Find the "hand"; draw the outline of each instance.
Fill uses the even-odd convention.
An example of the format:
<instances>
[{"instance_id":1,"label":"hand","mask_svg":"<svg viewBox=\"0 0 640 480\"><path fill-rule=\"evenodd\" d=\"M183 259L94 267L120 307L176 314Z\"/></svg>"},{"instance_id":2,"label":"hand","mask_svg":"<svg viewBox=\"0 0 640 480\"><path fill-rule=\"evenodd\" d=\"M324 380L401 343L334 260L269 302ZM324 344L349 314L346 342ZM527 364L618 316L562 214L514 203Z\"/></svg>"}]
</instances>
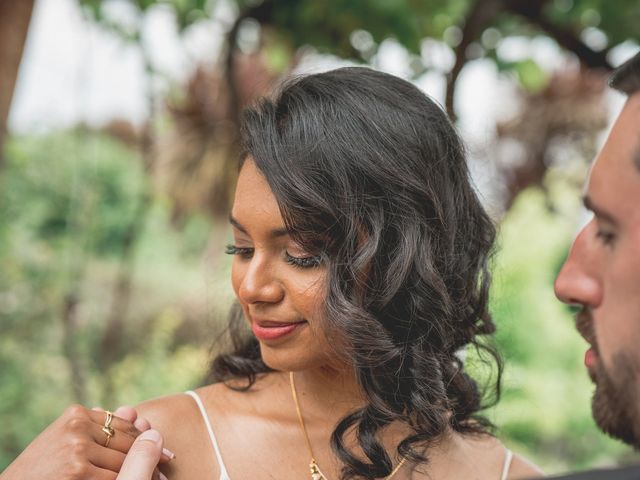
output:
<instances>
[{"instance_id":1,"label":"hand","mask_svg":"<svg viewBox=\"0 0 640 480\"><path fill-rule=\"evenodd\" d=\"M155 430L146 430L136 439L127 455L117 480L150 480L155 479L155 468L160 460L162 453L163 440L160 434ZM167 480L167 478L160 472L156 472L160 480Z\"/></svg>"},{"instance_id":2,"label":"hand","mask_svg":"<svg viewBox=\"0 0 640 480\"><path fill-rule=\"evenodd\" d=\"M27 478L31 480L49 480L53 477L57 480L115 480L123 464L125 456L142 430L146 430L150 427L146 420L137 418L135 410L129 407L123 407L115 411L111 426L115 432L108 444L108 448L104 446L108 436L102 431L106 418L106 413L100 409L90 410L78 405L74 405L69 408L31 443L1 475L0 480L21 480ZM163 455L164 461L168 460L167 456Z\"/></svg>"}]
</instances>

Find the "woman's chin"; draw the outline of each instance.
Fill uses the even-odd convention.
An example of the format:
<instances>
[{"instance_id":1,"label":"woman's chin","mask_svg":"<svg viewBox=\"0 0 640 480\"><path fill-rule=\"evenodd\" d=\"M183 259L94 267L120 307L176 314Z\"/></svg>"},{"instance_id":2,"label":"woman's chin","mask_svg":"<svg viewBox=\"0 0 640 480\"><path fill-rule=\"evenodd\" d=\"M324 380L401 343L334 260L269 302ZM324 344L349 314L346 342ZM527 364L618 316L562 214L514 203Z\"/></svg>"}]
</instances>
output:
<instances>
[{"instance_id":1,"label":"woman's chin","mask_svg":"<svg viewBox=\"0 0 640 480\"><path fill-rule=\"evenodd\" d=\"M264 363L271 369L284 372L308 370L321 367L327 364L327 357L324 352L320 352L306 346L292 346L289 348L277 348L260 342L261 355Z\"/></svg>"}]
</instances>

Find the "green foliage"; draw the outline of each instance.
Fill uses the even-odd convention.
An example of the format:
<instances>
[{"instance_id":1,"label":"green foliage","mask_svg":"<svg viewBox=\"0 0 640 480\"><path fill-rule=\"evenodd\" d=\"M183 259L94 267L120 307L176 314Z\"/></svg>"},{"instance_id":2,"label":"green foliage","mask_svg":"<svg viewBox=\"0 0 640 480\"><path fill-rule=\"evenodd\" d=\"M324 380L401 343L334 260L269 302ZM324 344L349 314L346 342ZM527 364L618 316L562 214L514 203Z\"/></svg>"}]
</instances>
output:
<instances>
[{"instance_id":1,"label":"green foliage","mask_svg":"<svg viewBox=\"0 0 640 480\"><path fill-rule=\"evenodd\" d=\"M67 246L72 247L86 243L88 248L97 255L117 254L123 243L127 222L134 212L143 180L143 174L139 159L129 150L105 137L89 136L76 132L62 136L28 139L21 140L19 149L9 145L12 167L21 174L16 175L7 186L7 217L16 221L11 227L17 229L16 234L31 237L22 240L39 242L42 249ZM74 235L68 234L75 230Z\"/></svg>"},{"instance_id":2,"label":"green foliage","mask_svg":"<svg viewBox=\"0 0 640 480\"><path fill-rule=\"evenodd\" d=\"M612 46L633 39L640 40L640 33L637 27L640 21L640 4L634 0L620 0L613 2L606 0L558 0L548 3L544 13L555 23L579 31L588 27L595 27L605 32L609 40L609 45Z\"/></svg>"},{"instance_id":3,"label":"green foliage","mask_svg":"<svg viewBox=\"0 0 640 480\"><path fill-rule=\"evenodd\" d=\"M87 382L90 405L99 404L101 374L94 367L92 346L100 339L109 305L125 229L130 222L143 187L143 172L138 154L105 136L76 131L41 137L12 138L7 146L7 166L3 173L0 193L0 384L0 471L49 423L75 400L71 387L70 365L63 346L63 308L65 295L74 290L78 298L76 343ZM186 300L206 284L220 299L219 310L227 309L229 295L217 295L225 289L220 282L202 278L201 259L211 231L211 222L199 217L188 218L182 232L176 232L170 227L168 206L156 201L138 248L130 320L126 324L127 352L113 367L117 401L132 404L143 399L196 386L206 371L207 347L213 337L206 329L213 327L203 319L218 314L218 309L209 308L205 291L202 304ZM227 264L220 269L227 276Z\"/></svg>"},{"instance_id":4,"label":"green foliage","mask_svg":"<svg viewBox=\"0 0 640 480\"><path fill-rule=\"evenodd\" d=\"M520 83L525 90L534 93L538 92L544 89L548 82L548 76L532 59L528 59L514 64L514 69L518 77Z\"/></svg>"},{"instance_id":5,"label":"green foliage","mask_svg":"<svg viewBox=\"0 0 640 480\"><path fill-rule=\"evenodd\" d=\"M158 316L154 323L151 333L147 339L145 346L128 354L113 368L115 389L117 393L117 404L135 404L162 394L182 392L200 384L207 369L208 356L207 350L195 344L183 345L173 349L176 332L183 321L181 312L174 309L167 309Z\"/></svg>"},{"instance_id":6,"label":"green foliage","mask_svg":"<svg viewBox=\"0 0 640 480\"><path fill-rule=\"evenodd\" d=\"M427 37L442 39L444 31L449 27L462 21L470 3L468 0L459 0L448 2L437 0L424 1L408 0L354 0L343 2L309 2L300 0L285 2L272 2L269 16L257 15L259 21L275 28L282 40L294 50L304 46L311 46L322 52L358 61L369 61L384 40L395 39L411 53L415 65L421 64L420 55L421 41ZM358 32L364 32L372 40L363 44L353 41L352 35ZM253 11L247 7L247 13Z\"/></svg>"},{"instance_id":7,"label":"green foliage","mask_svg":"<svg viewBox=\"0 0 640 480\"><path fill-rule=\"evenodd\" d=\"M150 9L157 6L168 8L174 13L177 27L180 33L199 20L206 18L211 10L214 2L211 0L129 0L128 3L136 10L139 20ZM104 0L78 0L79 3L90 18L116 33L122 38L131 41L139 41L141 22L139 22L138 29L134 32L129 31L129 27L113 20L106 15L104 7L109 2Z\"/></svg>"},{"instance_id":8,"label":"green foliage","mask_svg":"<svg viewBox=\"0 0 640 480\"><path fill-rule=\"evenodd\" d=\"M280 70L300 47L310 46L321 52L356 61L370 62L375 56L381 43L388 39L397 40L410 54L410 66L416 77L431 67L421 55L421 46L424 39L429 38L447 42L456 47L461 39L444 34L451 27L456 27L461 35L467 25L472 24L473 35L465 40L477 47L472 57L481 55L495 62L501 70L514 70L523 88L536 92L546 84L539 67L531 60L514 63L501 58L497 49L500 39L514 35L523 36L548 36L565 47L572 44L575 52L588 49L587 45L576 46L582 42L581 35L586 29L598 29L606 35L605 50L630 40L640 40L637 28L640 18L640 4L634 0L614 2L603 0L561 0L534 2L505 1L503 6L495 11L490 1L474 10L476 3L469 0L446 1L442 0L360 0L311 2L302 0L275 1L235 0L235 5L241 17L253 18L270 30L272 42L266 49L275 72ZM170 9L174 14L178 31L183 32L193 24L211 14L214 0L127 0L139 16L136 32L130 31L130 25L122 25L104 13L107 2L96 0L79 0L91 18L115 32L125 39L140 43L140 31L144 14L156 6ZM470 19L472 11L486 12ZM468 52L461 52L465 61L469 59ZM602 61L602 56L592 62Z\"/></svg>"}]
</instances>

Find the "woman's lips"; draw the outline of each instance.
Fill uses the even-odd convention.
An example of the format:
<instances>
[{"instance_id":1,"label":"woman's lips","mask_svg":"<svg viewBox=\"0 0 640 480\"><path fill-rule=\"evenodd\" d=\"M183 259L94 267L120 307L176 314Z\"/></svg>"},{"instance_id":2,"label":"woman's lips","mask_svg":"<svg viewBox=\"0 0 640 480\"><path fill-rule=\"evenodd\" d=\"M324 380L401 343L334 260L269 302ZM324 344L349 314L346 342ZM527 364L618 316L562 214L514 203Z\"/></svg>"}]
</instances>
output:
<instances>
[{"instance_id":1,"label":"woman's lips","mask_svg":"<svg viewBox=\"0 0 640 480\"><path fill-rule=\"evenodd\" d=\"M279 339L290 335L307 322L284 323L271 321L253 321L251 324L252 330L255 336L260 340L266 341Z\"/></svg>"}]
</instances>

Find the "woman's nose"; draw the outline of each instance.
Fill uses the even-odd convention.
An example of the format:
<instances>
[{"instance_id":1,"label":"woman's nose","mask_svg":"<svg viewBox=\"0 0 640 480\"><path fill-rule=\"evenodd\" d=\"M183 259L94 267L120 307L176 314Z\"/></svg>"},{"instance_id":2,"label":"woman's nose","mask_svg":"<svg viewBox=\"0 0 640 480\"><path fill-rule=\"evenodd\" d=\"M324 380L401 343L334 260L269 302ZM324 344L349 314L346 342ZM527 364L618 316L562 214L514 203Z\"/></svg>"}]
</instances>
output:
<instances>
[{"instance_id":1,"label":"woman's nose","mask_svg":"<svg viewBox=\"0 0 640 480\"><path fill-rule=\"evenodd\" d=\"M248 264L240 283L238 294L240 300L248 304L255 303L276 303L283 299L284 291L281 282L278 280L274 266L261 255L255 254Z\"/></svg>"}]
</instances>

